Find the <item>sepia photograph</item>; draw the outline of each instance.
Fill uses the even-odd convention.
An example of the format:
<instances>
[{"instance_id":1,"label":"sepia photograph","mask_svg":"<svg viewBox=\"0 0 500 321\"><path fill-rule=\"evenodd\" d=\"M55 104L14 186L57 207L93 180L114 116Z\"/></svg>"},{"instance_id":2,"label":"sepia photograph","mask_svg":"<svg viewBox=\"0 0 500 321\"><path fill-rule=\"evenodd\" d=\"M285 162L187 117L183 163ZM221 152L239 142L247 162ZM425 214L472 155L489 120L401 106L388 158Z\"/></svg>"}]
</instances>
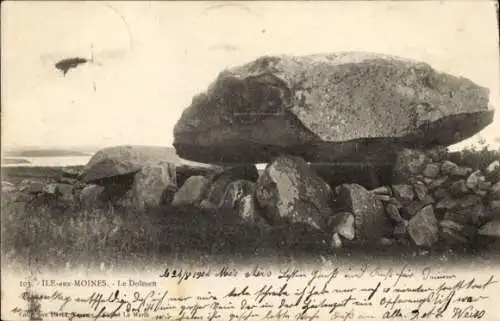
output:
<instances>
[{"instance_id":1,"label":"sepia photograph","mask_svg":"<svg viewBox=\"0 0 500 321\"><path fill-rule=\"evenodd\" d=\"M500 320L500 308L494 305L500 296L500 95L499 9L496 1L482 0L432 1L8 1L2 2L1 47L1 196L2 320L277 320L447 320Z\"/></svg>"}]
</instances>

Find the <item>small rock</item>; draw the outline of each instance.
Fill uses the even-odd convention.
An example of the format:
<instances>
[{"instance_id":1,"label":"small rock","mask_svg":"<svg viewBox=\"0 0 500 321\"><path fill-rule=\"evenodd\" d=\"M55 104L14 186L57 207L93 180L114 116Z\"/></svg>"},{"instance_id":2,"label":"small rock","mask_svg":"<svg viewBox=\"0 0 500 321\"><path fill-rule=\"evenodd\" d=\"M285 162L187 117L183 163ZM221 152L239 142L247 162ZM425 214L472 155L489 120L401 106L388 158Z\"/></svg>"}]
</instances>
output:
<instances>
[{"instance_id":1,"label":"small rock","mask_svg":"<svg viewBox=\"0 0 500 321\"><path fill-rule=\"evenodd\" d=\"M492 212L492 216L496 217L500 217L500 200L494 200L490 202L490 207Z\"/></svg>"},{"instance_id":2,"label":"small rock","mask_svg":"<svg viewBox=\"0 0 500 321\"><path fill-rule=\"evenodd\" d=\"M464 244L468 242L467 238L465 237L455 230L449 228L443 227L440 232L441 237L446 243L451 244Z\"/></svg>"},{"instance_id":3,"label":"small rock","mask_svg":"<svg viewBox=\"0 0 500 321\"><path fill-rule=\"evenodd\" d=\"M434 190L443 186L448 182L448 177L444 176L445 177L441 177L433 179L431 183L428 184L428 189L430 190Z\"/></svg>"},{"instance_id":4,"label":"small rock","mask_svg":"<svg viewBox=\"0 0 500 321\"><path fill-rule=\"evenodd\" d=\"M49 183L43 186L43 192L47 194L56 194L57 189L57 185L54 183Z\"/></svg>"},{"instance_id":5,"label":"small rock","mask_svg":"<svg viewBox=\"0 0 500 321\"><path fill-rule=\"evenodd\" d=\"M480 235L488 236L497 238L500 237L500 219L496 219L487 223L480 228L477 233Z\"/></svg>"},{"instance_id":6,"label":"small rock","mask_svg":"<svg viewBox=\"0 0 500 321\"><path fill-rule=\"evenodd\" d=\"M447 147L443 146L437 146L427 150L427 156L434 162L440 162L444 161L447 156L448 152L448 151Z\"/></svg>"},{"instance_id":7,"label":"small rock","mask_svg":"<svg viewBox=\"0 0 500 321\"><path fill-rule=\"evenodd\" d=\"M492 217L491 211L485 206L481 203L476 204L476 205L462 209L457 209L451 214L445 214L445 220L447 215L452 220L463 225L468 225L479 226L483 224Z\"/></svg>"},{"instance_id":8,"label":"small rock","mask_svg":"<svg viewBox=\"0 0 500 321\"><path fill-rule=\"evenodd\" d=\"M436 201L434 197L432 195L428 194L424 197L424 199L419 202L423 205L421 206L425 206L430 204L434 204Z\"/></svg>"},{"instance_id":9,"label":"small rock","mask_svg":"<svg viewBox=\"0 0 500 321\"><path fill-rule=\"evenodd\" d=\"M481 197L481 198L485 198L488 194L488 191L484 190L478 190L474 193L477 195Z\"/></svg>"},{"instance_id":10,"label":"small rock","mask_svg":"<svg viewBox=\"0 0 500 321\"><path fill-rule=\"evenodd\" d=\"M2 192L5 193L9 193L18 191L15 185L7 181L1 181Z\"/></svg>"},{"instance_id":11,"label":"small rock","mask_svg":"<svg viewBox=\"0 0 500 321\"><path fill-rule=\"evenodd\" d=\"M409 224L407 220L403 220L401 223L397 224L394 228L393 233L395 237L403 237L407 235L408 224Z\"/></svg>"},{"instance_id":12,"label":"small rock","mask_svg":"<svg viewBox=\"0 0 500 321\"><path fill-rule=\"evenodd\" d=\"M464 179L460 179L460 180L454 182L450 185L449 190L452 195L456 197L460 197L465 195L469 193L470 191L466 184L465 180Z\"/></svg>"},{"instance_id":13,"label":"small rock","mask_svg":"<svg viewBox=\"0 0 500 321\"><path fill-rule=\"evenodd\" d=\"M478 189L488 191L490 191L493 185L491 182L487 181L481 181L483 182L479 182L478 187Z\"/></svg>"},{"instance_id":14,"label":"small rock","mask_svg":"<svg viewBox=\"0 0 500 321\"><path fill-rule=\"evenodd\" d=\"M443 228L446 228L457 231L462 231L464 228L464 226L451 220L442 220L439 222L439 226Z\"/></svg>"},{"instance_id":15,"label":"small rock","mask_svg":"<svg viewBox=\"0 0 500 321\"><path fill-rule=\"evenodd\" d=\"M393 197L391 197L391 198L387 203L393 204L394 205L399 209L401 209L403 206L401 202L400 201Z\"/></svg>"},{"instance_id":16,"label":"small rock","mask_svg":"<svg viewBox=\"0 0 500 321\"><path fill-rule=\"evenodd\" d=\"M31 182L28 188L28 192L34 194L35 194L43 192L44 187L42 183L40 182Z\"/></svg>"},{"instance_id":17,"label":"small rock","mask_svg":"<svg viewBox=\"0 0 500 321\"><path fill-rule=\"evenodd\" d=\"M442 188L437 188L433 193L434 197L438 200L441 200L445 198L451 198L451 196L449 192L446 189Z\"/></svg>"},{"instance_id":18,"label":"small rock","mask_svg":"<svg viewBox=\"0 0 500 321\"><path fill-rule=\"evenodd\" d=\"M413 186L414 190L417 197L421 201L425 199L428 194L428 190L427 185L420 181L418 181L413 184Z\"/></svg>"},{"instance_id":19,"label":"small rock","mask_svg":"<svg viewBox=\"0 0 500 321\"><path fill-rule=\"evenodd\" d=\"M199 206L200 206L201 209L209 211L216 210L217 208L217 206L209 201L205 199L201 201Z\"/></svg>"},{"instance_id":20,"label":"small rock","mask_svg":"<svg viewBox=\"0 0 500 321\"><path fill-rule=\"evenodd\" d=\"M71 167L63 167L61 173L62 177L64 177L72 179L78 179L81 173L81 170L77 168Z\"/></svg>"},{"instance_id":21,"label":"small rock","mask_svg":"<svg viewBox=\"0 0 500 321\"><path fill-rule=\"evenodd\" d=\"M375 194L386 195L392 195L392 191L390 187L386 186L381 186L376 188L370 191Z\"/></svg>"},{"instance_id":22,"label":"small rock","mask_svg":"<svg viewBox=\"0 0 500 321\"><path fill-rule=\"evenodd\" d=\"M330 244L332 248L337 249L342 247L342 241L338 233L334 233L331 240Z\"/></svg>"},{"instance_id":23,"label":"small rock","mask_svg":"<svg viewBox=\"0 0 500 321\"><path fill-rule=\"evenodd\" d=\"M474 171L470 168L466 167L456 167L458 168L454 168L450 174L450 176L455 177L466 177L472 173Z\"/></svg>"},{"instance_id":24,"label":"small rock","mask_svg":"<svg viewBox=\"0 0 500 321\"><path fill-rule=\"evenodd\" d=\"M412 186L405 184L399 184L395 185L392 185L392 190L395 198L402 202L400 203L406 204L410 202L414 199L415 195L414 191L412 187Z\"/></svg>"},{"instance_id":25,"label":"small rock","mask_svg":"<svg viewBox=\"0 0 500 321\"><path fill-rule=\"evenodd\" d=\"M353 240L355 237L355 219L353 214L349 212L342 212L334 215L332 222L334 232L337 233L343 237L348 240Z\"/></svg>"},{"instance_id":26,"label":"small rock","mask_svg":"<svg viewBox=\"0 0 500 321\"><path fill-rule=\"evenodd\" d=\"M429 186L434 180L432 178L424 177L420 180L424 182L426 186Z\"/></svg>"},{"instance_id":27,"label":"small rock","mask_svg":"<svg viewBox=\"0 0 500 321\"><path fill-rule=\"evenodd\" d=\"M434 214L433 207L429 205L421 209L409 222L408 233L417 246L421 246L430 247L438 241L438 232L439 232L437 219Z\"/></svg>"},{"instance_id":28,"label":"small rock","mask_svg":"<svg viewBox=\"0 0 500 321\"><path fill-rule=\"evenodd\" d=\"M500 182L500 161L498 160L496 160L489 164L485 170L486 178L487 176L488 180L494 183Z\"/></svg>"},{"instance_id":29,"label":"small rock","mask_svg":"<svg viewBox=\"0 0 500 321\"><path fill-rule=\"evenodd\" d=\"M419 150L413 149L405 149L398 153L395 165L394 167L393 178L395 182L401 182L405 181L412 176L419 174L423 171L428 160L428 158L425 153Z\"/></svg>"},{"instance_id":30,"label":"small rock","mask_svg":"<svg viewBox=\"0 0 500 321\"><path fill-rule=\"evenodd\" d=\"M386 212L389 217L395 222L400 222L404 221L404 220L400 214L399 210L396 205L390 203L386 205Z\"/></svg>"},{"instance_id":31,"label":"small rock","mask_svg":"<svg viewBox=\"0 0 500 321\"><path fill-rule=\"evenodd\" d=\"M446 197L442 199L436 204L436 208L439 209L445 209L450 210L455 208L456 206L457 208L458 200L447 197Z\"/></svg>"},{"instance_id":32,"label":"small rock","mask_svg":"<svg viewBox=\"0 0 500 321\"><path fill-rule=\"evenodd\" d=\"M449 175L459 167L458 165L450 161L446 160L441 164L441 168L440 169L442 174L445 175Z\"/></svg>"},{"instance_id":33,"label":"small rock","mask_svg":"<svg viewBox=\"0 0 500 321\"><path fill-rule=\"evenodd\" d=\"M411 219L418 211L422 209L423 206L421 202L417 201L412 201L412 202L406 205L401 209L401 213L404 218L407 219Z\"/></svg>"},{"instance_id":34,"label":"small rock","mask_svg":"<svg viewBox=\"0 0 500 321\"><path fill-rule=\"evenodd\" d=\"M434 178L438 176L440 172L440 167L438 164L434 163L429 163L431 164L426 165L422 173L423 176L430 178Z\"/></svg>"},{"instance_id":35,"label":"small rock","mask_svg":"<svg viewBox=\"0 0 500 321\"><path fill-rule=\"evenodd\" d=\"M490 190L489 195L490 199L495 200L500 200L500 182L498 182L492 186Z\"/></svg>"},{"instance_id":36,"label":"small rock","mask_svg":"<svg viewBox=\"0 0 500 321\"><path fill-rule=\"evenodd\" d=\"M375 194L375 198L381 201L386 202L390 202L392 199L393 198L389 195L377 194Z\"/></svg>"},{"instance_id":37,"label":"small rock","mask_svg":"<svg viewBox=\"0 0 500 321\"><path fill-rule=\"evenodd\" d=\"M484 183L486 179L485 178L481 171L477 170L478 171L474 171L471 175L470 174L466 181L466 186L470 189L474 191L478 190L479 188L480 183Z\"/></svg>"},{"instance_id":38,"label":"small rock","mask_svg":"<svg viewBox=\"0 0 500 321\"><path fill-rule=\"evenodd\" d=\"M481 202L482 200L480 196L476 195L468 195L459 199L458 199L456 208L461 209L470 207Z\"/></svg>"},{"instance_id":39,"label":"small rock","mask_svg":"<svg viewBox=\"0 0 500 321\"><path fill-rule=\"evenodd\" d=\"M392 239L386 238L384 237L380 239L380 244L384 246L390 246L394 244L394 240Z\"/></svg>"},{"instance_id":40,"label":"small rock","mask_svg":"<svg viewBox=\"0 0 500 321\"><path fill-rule=\"evenodd\" d=\"M59 178L58 177L58 182L61 183L69 184L73 185L80 184L78 183L84 184L84 183L79 181L79 180L72 178L63 176Z\"/></svg>"}]
</instances>

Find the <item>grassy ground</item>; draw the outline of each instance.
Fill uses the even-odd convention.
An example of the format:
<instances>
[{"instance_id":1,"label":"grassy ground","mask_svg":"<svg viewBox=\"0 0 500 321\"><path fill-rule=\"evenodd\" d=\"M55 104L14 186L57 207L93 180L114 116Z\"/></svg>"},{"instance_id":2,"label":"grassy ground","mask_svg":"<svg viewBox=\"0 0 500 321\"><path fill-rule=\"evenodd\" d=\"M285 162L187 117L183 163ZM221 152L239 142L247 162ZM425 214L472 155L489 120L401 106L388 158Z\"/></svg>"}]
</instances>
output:
<instances>
[{"instance_id":1,"label":"grassy ground","mask_svg":"<svg viewBox=\"0 0 500 321\"><path fill-rule=\"evenodd\" d=\"M165 208L147 213L133 212L117 212L112 210L72 211L61 212L42 207L27 209L5 201L2 205L2 255L8 262L23 266L39 266L47 268L72 267L98 268L102 266L109 267L122 267L129 262L135 262L134 266L151 265L165 261L178 262L235 263L253 261L259 258L268 263L272 260L279 262L295 262L299 260L322 262L325 258L335 262L342 258L371 257L395 260L415 260L419 251L412 247L386 246L375 251L351 244L342 249L334 251L304 230L287 231L276 229L267 232L241 223L228 213L203 211L189 207L177 208ZM499 257L498 251L479 251L463 248L452 252L440 250L432 252L419 252L440 259L464 259L465 254L488 261Z\"/></svg>"}]
</instances>

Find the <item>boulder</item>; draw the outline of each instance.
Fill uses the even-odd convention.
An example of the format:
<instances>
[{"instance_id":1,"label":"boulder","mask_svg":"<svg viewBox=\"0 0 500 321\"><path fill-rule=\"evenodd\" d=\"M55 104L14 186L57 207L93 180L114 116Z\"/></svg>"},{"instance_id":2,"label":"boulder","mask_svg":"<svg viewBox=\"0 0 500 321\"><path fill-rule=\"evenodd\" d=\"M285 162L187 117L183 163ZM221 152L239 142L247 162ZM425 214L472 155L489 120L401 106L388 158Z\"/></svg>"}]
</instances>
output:
<instances>
[{"instance_id":1,"label":"boulder","mask_svg":"<svg viewBox=\"0 0 500 321\"><path fill-rule=\"evenodd\" d=\"M384 207L381 201L375 198L375 194L356 184L345 184L338 187L337 202L347 211L351 212L354 216L355 220L355 231L356 239L362 243L379 242L381 238L390 234L392 226L388 216L386 215Z\"/></svg>"},{"instance_id":2,"label":"boulder","mask_svg":"<svg viewBox=\"0 0 500 321\"><path fill-rule=\"evenodd\" d=\"M332 203L332 191L329 185L322 180L313 170L311 170L305 161L299 157L283 156L275 159L268 165L258 180L255 187L255 194L258 204L262 210L262 215L266 217L268 221L273 224L288 223L295 223L304 224L310 227L314 230L324 230L327 226L328 220L332 213L330 206Z\"/></svg>"},{"instance_id":3,"label":"boulder","mask_svg":"<svg viewBox=\"0 0 500 321\"><path fill-rule=\"evenodd\" d=\"M438 231L439 233L438 222L434 214L433 207L429 205L423 208L414 216L409 220L408 233L411 238L417 246L431 247L435 243L438 241L439 238Z\"/></svg>"},{"instance_id":4,"label":"boulder","mask_svg":"<svg viewBox=\"0 0 500 321\"><path fill-rule=\"evenodd\" d=\"M209 187L209 181L206 177L197 175L198 176L192 176L188 178L176 193L171 204L175 206L183 205L188 204L199 204L202 200L206 193Z\"/></svg>"},{"instance_id":5,"label":"boulder","mask_svg":"<svg viewBox=\"0 0 500 321\"><path fill-rule=\"evenodd\" d=\"M184 112L174 128L174 147L182 158L207 163L268 162L274 157L284 154L300 156L311 162L323 162L354 161L370 163L392 162L396 152L406 146L447 146L474 135L493 121L493 110L488 108L489 90L479 86L467 79L439 72L426 63L374 53L342 52L329 54L317 54L305 56L265 56L243 65L224 70L205 92L194 97L191 104Z\"/></svg>"},{"instance_id":6,"label":"boulder","mask_svg":"<svg viewBox=\"0 0 500 321\"><path fill-rule=\"evenodd\" d=\"M247 164L245 165L240 165L222 168L218 171L209 177L210 186L207 192L205 199L207 205L211 204L211 207L219 207L225 196L228 187L233 181L243 180L251 182L254 182L258 179L259 175L258 171L255 165L251 164Z\"/></svg>"},{"instance_id":7,"label":"boulder","mask_svg":"<svg viewBox=\"0 0 500 321\"><path fill-rule=\"evenodd\" d=\"M245 196L253 193L255 183L245 180L237 180L228 184L227 188L221 198L217 204L217 207L221 208L225 208L235 210L240 202Z\"/></svg>"},{"instance_id":8,"label":"boulder","mask_svg":"<svg viewBox=\"0 0 500 321\"><path fill-rule=\"evenodd\" d=\"M80 203L80 206L86 209L99 208L104 206L106 202L106 198L104 192L105 188L102 186L94 184L89 184L84 187L78 194L78 199Z\"/></svg>"},{"instance_id":9,"label":"boulder","mask_svg":"<svg viewBox=\"0 0 500 321\"><path fill-rule=\"evenodd\" d=\"M235 213L240 217L243 222L258 226L264 229L269 229L270 226L261 215L257 203L253 194L249 194L244 196L237 201L235 205Z\"/></svg>"},{"instance_id":10,"label":"boulder","mask_svg":"<svg viewBox=\"0 0 500 321\"><path fill-rule=\"evenodd\" d=\"M71 204L75 202L74 187L73 185L61 183L57 183L59 184L55 184L55 188L58 200L59 200L65 203Z\"/></svg>"},{"instance_id":11,"label":"boulder","mask_svg":"<svg viewBox=\"0 0 500 321\"><path fill-rule=\"evenodd\" d=\"M106 180L114 177L136 173L141 170L143 165L152 164L156 164L178 158L171 148L165 147L125 145L127 146L119 146L104 148L95 153L88 163L83 169L80 178L84 183L96 183L102 185L107 185ZM174 160L172 163L176 163Z\"/></svg>"},{"instance_id":12,"label":"boulder","mask_svg":"<svg viewBox=\"0 0 500 321\"><path fill-rule=\"evenodd\" d=\"M124 207L131 207L140 210L157 207L165 200L169 198L165 196L165 191L171 191L172 197L176 190L176 178L175 165L165 161L163 162L149 163L143 164L140 170L134 176L134 180L130 190L126 194L117 204L118 204Z\"/></svg>"},{"instance_id":13,"label":"boulder","mask_svg":"<svg viewBox=\"0 0 500 321\"><path fill-rule=\"evenodd\" d=\"M348 240L353 240L355 237L355 219L353 214L349 212L341 212L335 214L332 218L332 222L331 222L333 229L334 233L337 233L344 238Z\"/></svg>"}]
</instances>

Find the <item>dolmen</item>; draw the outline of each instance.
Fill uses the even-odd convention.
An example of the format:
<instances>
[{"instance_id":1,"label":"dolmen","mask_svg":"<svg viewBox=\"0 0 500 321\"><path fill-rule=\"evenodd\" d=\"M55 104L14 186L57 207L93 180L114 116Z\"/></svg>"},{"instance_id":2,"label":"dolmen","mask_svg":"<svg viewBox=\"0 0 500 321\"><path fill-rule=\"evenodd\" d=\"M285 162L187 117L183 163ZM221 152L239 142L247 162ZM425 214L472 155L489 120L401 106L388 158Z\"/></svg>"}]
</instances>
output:
<instances>
[{"instance_id":1,"label":"dolmen","mask_svg":"<svg viewBox=\"0 0 500 321\"><path fill-rule=\"evenodd\" d=\"M489 105L489 90L463 77L443 73L423 62L382 54L358 52L341 52L300 56L280 55L263 57L222 71L203 93L196 95L175 126L173 144L180 158L221 166L223 172L229 168L267 162L267 168L257 177L233 177L241 183L231 184L226 180L217 184L198 177L188 181L196 187L195 198L201 208L217 208L215 199L233 195L229 204L236 215L248 218L262 226L274 228L289 226L291 231L321 236L317 239L335 249L344 243L382 246L399 243L429 248L438 244L463 244L473 240L481 225L489 236L494 223L484 227L497 214L497 193L489 190L499 182L483 180L482 168L458 176L447 173L446 147L472 136L492 122L494 111ZM228 186L227 193L219 193L209 201L203 200L202 190L210 190L210 184ZM445 195L448 190L459 191L460 196ZM456 198L459 205L445 205ZM250 187L235 189L236 185ZM291 233L290 238L300 237Z\"/></svg>"}]
</instances>

